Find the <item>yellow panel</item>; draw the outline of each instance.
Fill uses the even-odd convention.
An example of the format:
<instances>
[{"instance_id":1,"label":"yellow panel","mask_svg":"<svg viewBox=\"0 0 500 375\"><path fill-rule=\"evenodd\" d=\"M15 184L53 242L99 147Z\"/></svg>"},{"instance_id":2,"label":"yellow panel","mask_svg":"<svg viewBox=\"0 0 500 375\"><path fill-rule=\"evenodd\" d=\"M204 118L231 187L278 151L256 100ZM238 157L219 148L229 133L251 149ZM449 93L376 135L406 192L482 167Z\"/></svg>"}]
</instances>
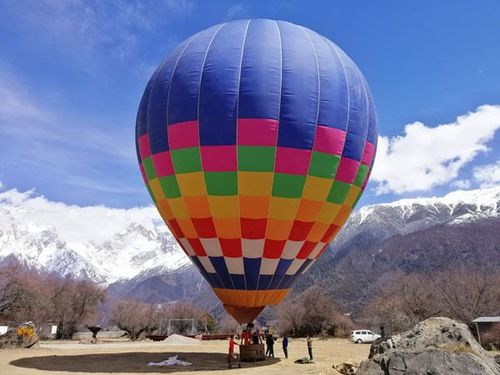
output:
<instances>
[{"instance_id":1,"label":"yellow panel","mask_svg":"<svg viewBox=\"0 0 500 375\"><path fill-rule=\"evenodd\" d=\"M189 215L182 197L178 197L180 198L167 199L168 204L175 219L183 218L187 218L190 216Z\"/></svg>"},{"instance_id":2,"label":"yellow panel","mask_svg":"<svg viewBox=\"0 0 500 375\"><path fill-rule=\"evenodd\" d=\"M297 214L296 219L301 221L308 222L316 221L319 214L324 203L321 201L315 201L306 199L302 199L299 206Z\"/></svg>"},{"instance_id":3,"label":"yellow panel","mask_svg":"<svg viewBox=\"0 0 500 375\"><path fill-rule=\"evenodd\" d=\"M176 220L183 233L186 238L196 238L199 236L198 235L192 222L190 218L182 218Z\"/></svg>"},{"instance_id":4,"label":"yellow panel","mask_svg":"<svg viewBox=\"0 0 500 375\"><path fill-rule=\"evenodd\" d=\"M334 180L328 178L324 178L313 176L307 176L305 182L304 189L302 197L306 199L318 201L325 201L328 195Z\"/></svg>"},{"instance_id":5,"label":"yellow panel","mask_svg":"<svg viewBox=\"0 0 500 375\"><path fill-rule=\"evenodd\" d=\"M212 217L223 218L239 218L239 203L238 196L209 196L208 198L211 214Z\"/></svg>"},{"instance_id":6,"label":"yellow panel","mask_svg":"<svg viewBox=\"0 0 500 375\"><path fill-rule=\"evenodd\" d=\"M315 223L314 223L306 239L306 241L313 242L319 242L324 235L325 233L328 229L329 225L323 223L317 222Z\"/></svg>"},{"instance_id":7,"label":"yellow panel","mask_svg":"<svg viewBox=\"0 0 500 375\"><path fill-rule=\"evenodd\" d=\"M317 221L322 223L329 224L333 223L340 211L342 206L338 204L327 202L325 202L318 217Z\"/></svg>"},{"instance_id":8,"label":"yellow panel","mask_svg":"<svg viewBox=\"0 0 500 375\"><path fill-rule=\"evenodd\" d=\"M165 198L159 179L160 178L155 177L155 178L149 181L149 186L157 202Z\"/></svg>"},{"instance_id":9,"label":"yellow panel","mask_svg":"<svg viewBox=\"0 0 500 375\"><path fill-rule=\"evenodd\" d=\"M176 175L177 182L182 196L197 196L206 195L205 181L204 180L203 172L195 172L191 173L184 173Z\"/></svg>"},{"instance_id":10,"label":"yellow panel","mask_svg":"<svg viewBox=\"0 0 500 375\"><path fill-rule=\"evenodd\" d=\"M204 196L183 197L186 206L189 213L190 217L195 218L206 218L211 216L209 204L207 196L202 195Z\"/></svg>"},{"instance_id":11,"label":"yellow panel","mask_svg":"<svg viewBox=\"0 0 500 375\"><path fill-rule=\"evenodd\" d=\"M356 200L361 191L361 188L353 184L350 189L346 198L344 202L344 205L346 205L350 207L353 207L354 203Z\"/></svg>"},{"instance_id":12,"label":"yellow panel","mask_svg":"<svg viewBox=\"0 0 500 375\"><path fill-rule=\"evenodd\" d=\"M240 216L244 218L258 219L262 219L267 218L269 212L269 208L270 196L243 196L243 195L239 197L240 209Z\"/></svg>"},{"instance_id":13,"label":"yellow panel","mask_svg":"<svg viewBox=\"0 0 500 375\"><path fill-rule=\"evenodd\" d=\"M297 214L297 212L301 199L293 198L271 197L270 201L270 205L269 218L281 220L294 220Z\"/></svg>"},{"instance_id":14,"label":"yellow panel","mask_svg":"<svg viewBox=\"0 0 500 375\"><path fill-rule=\"evenodd\" d=\"M238 190L239 194L249 196L270 196L272 192L273 176L274 174L271 172L246 172L238 171Z\"/></svg>"},{"instance_id":15,"label":"yellow panel","mask_svg":"<svg viewBox=\"0 0 500 375\"><path fill-rule=\"evenodd\" d=\"M273 240L283 240L287 239L291 231L293 224L294 220L283 220L269 219L268 222L266 232L266 238Z\"/></svg>"},{"instance_id":16,"label":"yellow panel","mask_svg":"<svg viewBox=\"0 0 500 375\"><path fill-rule=\"evenodd\" d=\"M241 237L241 229L240 222L239 218L216 218L212 218L215 228L218 237L226 239L236 239Z\"/></svg>"}]
</instances>

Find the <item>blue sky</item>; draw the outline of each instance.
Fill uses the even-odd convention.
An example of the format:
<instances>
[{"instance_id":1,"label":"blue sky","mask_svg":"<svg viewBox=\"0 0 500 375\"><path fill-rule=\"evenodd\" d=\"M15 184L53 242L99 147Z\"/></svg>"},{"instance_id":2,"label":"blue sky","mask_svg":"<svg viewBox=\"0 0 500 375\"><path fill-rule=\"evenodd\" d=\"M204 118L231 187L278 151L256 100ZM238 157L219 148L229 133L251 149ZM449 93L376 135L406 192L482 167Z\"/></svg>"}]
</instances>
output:
<instances>
[{"instance_id":1,"label":"blue sky","mask_svg":"<svg viewBox=\"0 0 500 375\"><path fill-rule=\"evenodd\" d=\"M246 1L147 0L139 1L18 0L0 2L0 180L5 188L32 189L52 200L71 204L122 207L149 205L150 199L143 185L135 158L134 141L135 117L141 94L151 73L176 45L193 33L217 23L234 19L260 17L286 20L306 26L333 40L356 62L367 78L377 104L381 147L373 177L360 204L391 201L403 197L441 195L456 189L500 184L500 0L457 1Z\"/></svg>"}]
</instances>

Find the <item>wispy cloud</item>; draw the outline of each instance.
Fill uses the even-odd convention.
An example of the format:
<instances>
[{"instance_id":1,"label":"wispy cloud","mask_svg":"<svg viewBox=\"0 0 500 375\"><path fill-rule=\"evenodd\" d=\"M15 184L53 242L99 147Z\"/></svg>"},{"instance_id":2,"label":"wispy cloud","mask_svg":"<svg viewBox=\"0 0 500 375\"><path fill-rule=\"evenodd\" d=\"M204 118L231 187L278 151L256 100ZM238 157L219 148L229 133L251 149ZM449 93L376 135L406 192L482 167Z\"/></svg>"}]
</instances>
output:
<instances>
[{"instance_id":1,"label":"wispy cloud","mask_svg":"<svg viewBox=\"0 0 500 375\"><path fill-rule=\"evenodd\" d=\"M481 188L486 188L500 185L500 159L494 163L475 167L473 170L473 175L475 180Z\"/></svg>"},{"instance_id":2,"label":"wispy cloud","mask_svg":"<svg viewBox=\"0 0 500 375\"><path fill-rule=\"evenodd\" d=\"M431 127L419 122L406 125L404 129L404 135L392 137L379 137L377 157L371 179L376 183L375 190L376 194L392 193L399 194L407 192L423 191L449 183L457 178L460 170L474 159L479 153L488 151L488 144L500 128L500 105L483 105L475 111L458 117L454 122Z\"/></svg>"}]
</instances>

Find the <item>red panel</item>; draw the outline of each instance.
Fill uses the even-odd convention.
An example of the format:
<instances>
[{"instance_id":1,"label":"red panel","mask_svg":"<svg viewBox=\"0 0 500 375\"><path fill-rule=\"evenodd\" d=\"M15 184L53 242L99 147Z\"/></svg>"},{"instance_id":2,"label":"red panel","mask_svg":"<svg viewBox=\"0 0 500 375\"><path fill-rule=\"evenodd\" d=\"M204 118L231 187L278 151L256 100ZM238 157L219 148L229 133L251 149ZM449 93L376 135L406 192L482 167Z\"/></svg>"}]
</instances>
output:
<instances>
[{"instance_id":1,"label":"red panel","mask_svg":"<svg viewBox=\"0 0 500 375\"><path fill-rule=\"evenodd\" d=\"M138 142L139 149L139 153L141 157L141 160L143 160L151 155L148 133L145 134L139 137Z\"/></svg>"},{"instance_id":2,"label":"red panel","mask_svg":"<svg viewBox=\"0 0 500 375\"><path fill-rule=\"evenodd\" d=\"M307 150L283 147L277 147L275 171L279 173L295 174L302 175L306 175L308 171L310 161L311 151Z\"/></svg>"},{"instance_id":3,"label":"red panel","mask_svg":"<svg viewBox=\"0 0 500 375\"><path fill-rule=\"evenodd\" d=\"M321 240L321 242L328 243L332 240L333 236L337 233L340 228L340 227L332 223L324 235Z\"/></svg>"},{"instance_id":4,"label":"red panel","mask_svg":"<svg viewBox=\"0 0 500 375\"><path fill-rule=\"evenodd\" d=\"M204 171L214 172L237 171L237 166L236 145L227 145L225 146L201 146L201 152L203 168Z\"/></svg>"},{"instance_id":5,"label":"red panel","mask_svg":"<svg viewBox=\"0 0 500 375\"><path fill-rule=\"evenodd\" d=\"M314 150L330 154L341 155L344 145L346 136L346 132L342 130L334 128L318 125L317 128L316 135L314 143Z\"/></svg>"},{"instance_id":6,"label":"red panel","mask_svg":"<svg viewBox=\"0 0 500 375\"><path fill-rule=\"evenodd\" d=\"M198 121L186 121L188 122L183 122L169 125L167 128L168 134L169 145L171 149L175 149L186 148L192 147L199 146L199 142Z\"/></svg>"},{"instance_id":7,"label":"red panel","mask_svg":"<svg viewBox=\"0 0 500 375\"><path fill-rule=\"evenodd\" d=\"M225 239L219 238L219 240L223 253L224 257L241 257L242 255L242 249L241 240L239 239Z\"/></svg>"},{"instance_id":8,"label":"red panel","mask_svg":"<svg viewBox=\"0 0 500 375\"><path fill-rule=\"evenodd\" d=\"M152 155L152 160L157 176L161 177L173 175L174 171L170 153L169 151L157 153Z\"/></svg>"},{"instance_id":9,"label":"red panel","mask_svg":"<svg viewBox=\"0 0 500 375\"><path fill-rule=\"evenodd\" d=\"M238 145L268 146L276 146L276 142L278 131L278 121L271 119L238 119L237 131Z\"/></svg>"},{"instance_id":10,"label":"red panel","mask_svg":"<svg viewBox=\"0 0 500 375\"><path fill-rule=\"evenodd\" d=\"M213 221L211 218L193 218L191 219L196 230L200 238L213 238L217 237Z\"/></svg>"},{"instance_id":11,"label":"red panel","mask_svg":"<svg viewBox=\"0 0 500 375\"><path fill-rule=\"evenodd\" d=\"M304 222L297 220L295 220L292 227L291 232L289 236L289 239L295 241L304 241L309 233L314 223L315 222Z\"/></svg>"},{"instance_id":12,"label":"red panel","mask_svg":"<svg viewBox=\"0 0 500 375\"><path fill-rule=\"evenodd\" d=\"M267 223L267 219L254 219L240 218L241 226L241 233L243 238L250 239L264 239L265 235Z\"/></svg>"},{"instance_id":13,"label":"red panel","mask_svg":"<svg viewBox=\"0 0 500 375\"><path fill-rule=\"evenodd\" d=\"M314 242L306 241L301 248L297 256L298 259L303 259L307 258L317 244L317 242Z\"/></svg>"},{"instance_id":14,"label":"red panel","mask_svg":"<svg viewBox=\"0 0 500 375\"><path fill-rule=\"evenodd\" d=\"M175 219L173 219L167 221L168 226L173 235L178 239L184 237L184 235L180 227Z\"/></svg>"},{"instance_id":15,"label":"red panel","mask_svg":"<svg viewBox=\"0 0 500 375\"><path fill-rule=\"evenodd\" d=\"M280 258L282 254L282 252L286 243L286 240L273 240L267 239L265 240L264 251L263 256L266 258L275 259Z\"/></svg>"},{"instance_id":16,"label":"red panel","mask_svg":"<svg viewBox=\"0 0 500 375\"><path fill-rule=\"evenodd\" d=\"M198 238L195 238L191 239L189 238L187 239L193 249L198 256L207 256L202 244Z\"/></svg>"}]
</instances>

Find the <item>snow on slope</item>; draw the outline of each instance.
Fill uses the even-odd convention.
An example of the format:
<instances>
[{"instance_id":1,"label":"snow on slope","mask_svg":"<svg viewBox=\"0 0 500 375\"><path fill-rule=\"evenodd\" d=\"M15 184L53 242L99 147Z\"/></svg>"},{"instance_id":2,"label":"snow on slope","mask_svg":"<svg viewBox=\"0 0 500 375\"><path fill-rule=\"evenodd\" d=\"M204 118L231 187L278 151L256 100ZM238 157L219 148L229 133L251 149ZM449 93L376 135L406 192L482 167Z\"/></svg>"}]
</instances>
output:
<instances>
[{"instance_id":1,"label":"snow on slope","mask_svg":"<svg viewBox=\"0 0 500 375\"><path fill-rule=\"evenodd\" d=\"M70 274L82 277L87 277L101 283L109 283L122 279L129 279L146 270L158 267L168 270L175 270L190 262L168 230L154 207L123 209L115 209L102 206L83 207L50 201L31 192L19 192L15 189L0 193L0 260L11 255L29 264L65 275Z\"/></svg>"}]
</instances>

